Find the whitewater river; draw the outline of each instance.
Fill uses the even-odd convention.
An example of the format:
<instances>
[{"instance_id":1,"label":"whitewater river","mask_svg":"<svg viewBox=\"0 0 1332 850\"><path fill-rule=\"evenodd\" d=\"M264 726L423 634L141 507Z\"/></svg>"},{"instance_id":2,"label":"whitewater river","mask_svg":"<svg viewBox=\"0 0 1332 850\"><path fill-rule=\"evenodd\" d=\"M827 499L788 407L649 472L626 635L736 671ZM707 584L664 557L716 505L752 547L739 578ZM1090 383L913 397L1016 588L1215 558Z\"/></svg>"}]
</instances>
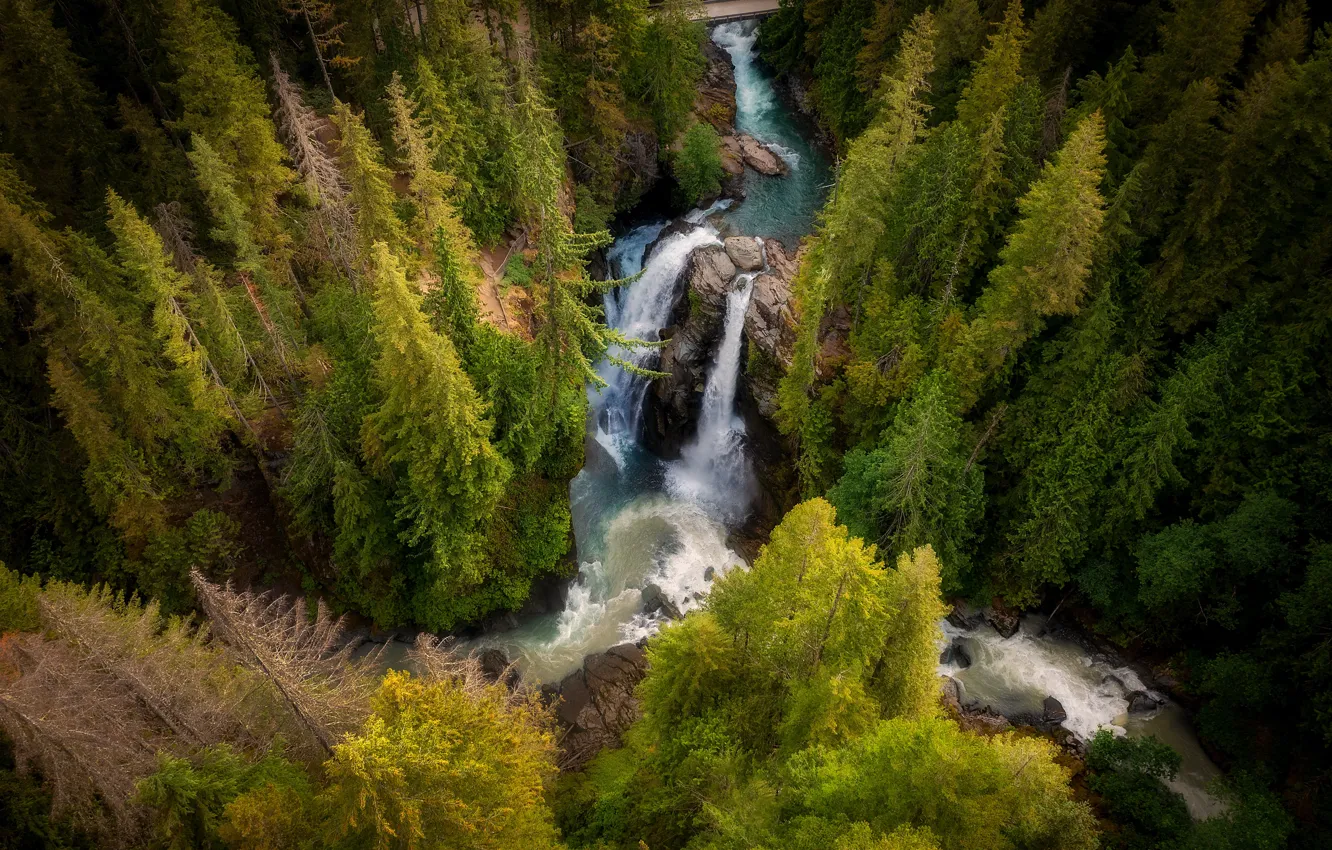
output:
<instances>
[{"instance_id":1,"label":"whitewater river","mask_svg":"<svg viewBox=\"0 0 1332 850\"><path fill-rule=\"evenodd\" d=\"M580 665L585 655L655 633L662 620L643 615L643 589L654 584L683 612L698 606L714 578L744 563L726 544L729 531L746 519L755 483L745 445L744 424L733 410L743 349L743 319L755 274L740 274L732 281L721 340L708 373L697 432L688 439L678 460L664 461L640 442L640 417L649 382L606 363L599 371L607 387L591 388L587 464L571 484L571 507L580 568L562 611L530 618L515 629L485 637L479 644L503 649L530 679L554 682ZM629 336L651 340L669 323L690 252L720 241L722 235L740 234L780 240L793 249L811 228L831 182L828 159L778 98L769 75L755 63L753 23L717 26L711 38L732 56L737 86L737 128L769 144L789 165L788 177L767 177L748 170L744 180L745 200L732 208L728 201L684 216L691 228L675 228L663 239L668 219L642 220L628 227L607 252L613 275L620 278L642 273L636 281L604 296L607 323ZM656 351L628 354L646 367L656 366Z\"/></svg>"},{"instance_id":2,"label":"whitewater river","mask_svg":"<svg viewBox=\"0 0 1332 850\"><path fill-rule=\"evenodd\" d=\"M657 457L640 442L640 417L649 382L607 364L600 369L605 388L591 388L587 464L570 486L579 569L563 610L529 618L514 629L488 635L471 647L503 649L530 680L553 683L580 666L585 655L652 635L663 620L643 614L643 590L653 584L684 613L700 605L714 578L745 565L727 545L728 532L748 514L754 486L743 423L733 410L743 347L743 319L754 275L738 274L732 282L721 339L708 374L697 432L688 439L678 461ZM769 144L791 167L787 177L768 177L746 170L744 202L692 211L662 239L668 220L642 220L628 226L607 253L616 277L642 276L604 297L607 323L632 337L653 340L669 321L690 252L733 233L780 240L791 249L811 230L831 183L829 160L778 97L769 76L755 61L753 24L726 24L713 30L712 39L733 57L737 87L737 128ZM1103 726L1123 735L1155 734L1181 752L1185 764L1173 787L1184 795L1194 817L1206 817L1220 808L1204 787L1219 773L1199 747L1182 709L1167 701L1151 714L1128 714L1129 694L1145 689L1134 672L1096 659L1077 643L1041 633L1040 621L1028 617L1019 634L1005 641L986 624L963 632L944 621L945 641L959 641L973 662L967 667L942 663L939 671L960 680L967 700L991 705L1005 714L1039 713L1045 696L1055 696L1069 714L1064 726L1085 740ZM657 352L619 353L649 367L656 366Z\"/></svg>"}]
</instances>

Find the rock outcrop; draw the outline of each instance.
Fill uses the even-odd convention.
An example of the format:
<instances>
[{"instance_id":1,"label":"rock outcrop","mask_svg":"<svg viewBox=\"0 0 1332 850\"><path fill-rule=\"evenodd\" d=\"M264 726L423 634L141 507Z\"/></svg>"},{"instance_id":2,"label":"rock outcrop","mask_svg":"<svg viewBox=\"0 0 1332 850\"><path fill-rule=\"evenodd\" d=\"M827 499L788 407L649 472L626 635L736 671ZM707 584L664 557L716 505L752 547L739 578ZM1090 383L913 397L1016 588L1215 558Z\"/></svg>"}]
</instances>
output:
<instances>
[{"instance_id":1,"label":"rock outcrop","mask_svg":"<svg viewBox=\"0 0 1332 850\"><path fill-rule=\"evenodd\" d=\"M759 361L748 363L745 376L747 387L760 413L770 420L775 413L777 385L781 375L789 367L796 336L791 286L797 265L796 259L790 256L778 240L767 240L764 244L768 270L754 278L754 289L745 317L745 336L752 346L751 355L757 353Z\"/></svg>"},{"instance_id":2,"label":"rock outcrop","mask_svg":"<svg viewBox=\"0 0 1332 850\"><path fill-rule=\"evenodd\" d=\"M964 730L987 735L992 735L1011 729L1012 725L1008 720L988 706L982 707L969 706L963 701L961 684L955 679L949 676L941 676L941 702L946 712Z\"/></svg>"},{"instance_id":3,"label":"rock outcrop","mask_svg":"<svg viewBox=\"0 0 1332 850\"><path fill-rule=\"evenodd\" d=\"M764 255L763 245L757 238L746 236L734 236L724 239L724 249L727 255L737 269L743 272L754 272L763 269Z\"/></svg>"},{"instance_id":4,"label":"rock outcrop","mask_svg":"<svg viewBox=\"0 0 1332 850\"><path fill-rule=\"evenodd\" d=\"M734 67L729 54L710 39L705 39L702 51L708 63L693 104L694 113L702 120L712 125L719 135L726 136L734 133L734 123L737 109Z\"/></svg>"},{"instance_id":5,"label":"rock outcrop","mask_svg":"<svg viewBox=\"0 0 1332 850\"><path fill-rule=\"evenodd\" d=\"M736 163L749 167L762 174L769 176L780 176L788 173L789 169L784 160L768 146L748 134L725 135L721 138L723 166L729 173L736 173Z\"/></svg>"},{"instance_id":6,"label":"rock outcrop","mask_svg":"<svg viewBox=\"0 0 1332 850\"><path fill-rule=\"evenodd\" d=\"M687 426L696 416L705 384L711 350L721 332L724 320L726 299L737 269L723 246L712 245L697 249L691 256L685 270L687 313L678 326L663 333L670 340L663 349L658 369L669 376L654 382L655 416L648 428L655 428L654 443L669 454L677 447L672 444L688 430Z\"/></svg>"},{"instance_id":7,"label":"rock outcrop","mask_svg":"<svg viewBox=\"0 0 1332 850\"><path fill-rule=\"evenodd\" d=\"M615 646L603 653L586 656L582 667L565 677L556 688L546 690L547 698L556 700L556 719L562 731L558 763L561 770L579 769L604 748L618 746L624 733L641 714L640 705L634 691L648 669L646 654L640 646L631 643Z\"/></svg>"}]
</instances>

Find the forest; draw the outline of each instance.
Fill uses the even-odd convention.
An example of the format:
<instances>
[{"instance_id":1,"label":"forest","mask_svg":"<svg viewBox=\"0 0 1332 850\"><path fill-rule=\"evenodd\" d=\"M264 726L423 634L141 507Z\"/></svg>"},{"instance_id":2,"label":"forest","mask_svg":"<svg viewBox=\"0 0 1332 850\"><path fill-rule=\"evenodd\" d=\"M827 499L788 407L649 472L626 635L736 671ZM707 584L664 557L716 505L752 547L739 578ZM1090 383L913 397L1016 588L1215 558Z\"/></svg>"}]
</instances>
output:
<instances>
[{"instance_id":1,"label":"forest","mask_svg":"<svg viewBox=\"0 0 1332 850\"><path fill-rule=\"evenodd\" d=\"M760 383L774 388L759 478L775 511L744 567L719 574L687 614L652 624L623 732L571 768L561 691L466 647L501 618L515 619L551 587L578 585L582 539L570 482L596 462L594 399L617 373L660 387L668 334L628 335L606 309L638 276L617 279L607 251L651 209L672 219L737 193L736 108L712 101L717 78L744 85L712 40L705 2L679 0L0 0L0 850L47 848L770 850L1316 850L1332 842L1332 10L1301 0L785 0L754 23L758 66L835 165L826 202L793 256L781 352L744 340L742 403ZM1147 672L1187 714L1217 778L1214 814L1199 819L1176 791L1182 756L1162 740L1101 730L1084 740L1041 722L987 725L940 689L942 626L971 605L1001 619L1038 614ZM392 659L383 633L411 643Z\"/></svg>"}]
</instances>

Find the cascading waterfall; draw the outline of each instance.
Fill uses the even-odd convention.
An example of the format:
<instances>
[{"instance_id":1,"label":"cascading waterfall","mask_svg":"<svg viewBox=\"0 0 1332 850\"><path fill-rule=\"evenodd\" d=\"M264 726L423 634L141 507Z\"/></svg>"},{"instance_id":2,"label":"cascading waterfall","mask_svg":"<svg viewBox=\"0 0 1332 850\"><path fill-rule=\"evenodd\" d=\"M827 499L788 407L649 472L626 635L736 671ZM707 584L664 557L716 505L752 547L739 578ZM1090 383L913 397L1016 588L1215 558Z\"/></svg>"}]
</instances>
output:
<instances>
[{"instance_id":1,"label":"cascading waterfall","mask_svg":"<svg viewBox=\"0 0 1332 850\"><path fill-rule=\"evenodd\" d=\"M681 611L691 610L706 593L710 579L742 563L726 544L728 520L743 514L741 478L720 475L695 477L696 486L687 493L670 485L681 462L667 464L647 451L639 442L641 409L650 381L607 363L600 366L605 388L589 388L590 424L587 464L571 484L571 507L580 568L561 611L530 618L512 630L486 636L478 645L505 649L530 678L551 682L578 665L586 654L650 635L661 623L660 617L642 613L642 589L653 583ZM607 257L615 276L637 279L605 296L607 323L629 337L655 341L661 328L669 323L690 254L702 246L720 244L717 228L706 220L729 205L725 202L686 215L680 231L663 236L665 221L638 226L617 240ZM731 433L744 312L751 287L747 278L729 298L725 340L707 383L705 406L710 432ZM704 469L700 452L725 451L729 456L715 468L748 471L741 425L737 439L716 441L694 452L698 469ZM658 354L655 349L614 352L644 367L654 367Z\"/></svg>"},{"instance_id":2,"label":"cascading waterfall","mask_svg":"<svg viewBox=\"0 0 1332 850\"><path fill-rule=\"evenodd\" d=\"M684 448L680 461L671 466L668 481L671 492L680 497L701 503L730 522L737 522L743 519L753 492L753 475L748 456L743 449L745 430L743 422L735 413L734 406L740 371L744 318L758 273L737 274L728 293L722 339L707 380L695 439Z\"/></svg>"},{"instance_id":3,"label":"cascading waterfall","mask_svg":"<svg viewBox=\"0 0 1332 850\"><path fill-rule=\"evenodd\" d=\"M642 614L642 589L652 582L684 612L697 604L709 588L706 570L721 574L742 562L726 545L728 525L745 512L752 473L745 451L745 428L733 411L743 342L743 322L755 275L737 275L728 294L722 339L707 379L697 434L677 462L665 463L639 443L640 413L649 382L606 363L600 367L605 389L589 389L590 414L586 466L571 484L571 503L579 569L563 610L525 617L511 631L489 634L474 646L503 648L532 680L555 681L580 664L585 655L652 634L661 620ZM605 297L607 323L629 336L652 340L669 321L682 273L693 249L719 242L714 215L724 212L726 224L738 233L773 236L791 247L810 230L830 182L827 156L807 140L755 58L755 30L751 22L718 26L711 37L732 56L737 84L737 128L770 145L790 165L791 174L781 178L745 173L745 203L730 211L725 202L684 216L685 229L667 233L665 220L647 222L624 233L607 253L613 275L624 278L643 275ZM968 668L942 664L939 671L959 679L968 698L1010 713L1039 713L1045 696L1057 697L1069 715L1064 725L1084 739L1103 726L1132 735L1153 734L1175 747L1183 755L1183 768L1172 786L1184 796L1195 818L1216 812L1221 806L1205 787L1218 773L1201 749L1181 708L1169 702L1148 715L1127 714L1127 694L1141 685L1132 671L1092 657L1081 645L1042 632L1036 619L1028 618L1020 634L1006 641L986 625L961 632L944 622L945 637L961 640L973 660ZM648 367L657 363L655 350L616 353Z\"/></svg>"}]
</instances>

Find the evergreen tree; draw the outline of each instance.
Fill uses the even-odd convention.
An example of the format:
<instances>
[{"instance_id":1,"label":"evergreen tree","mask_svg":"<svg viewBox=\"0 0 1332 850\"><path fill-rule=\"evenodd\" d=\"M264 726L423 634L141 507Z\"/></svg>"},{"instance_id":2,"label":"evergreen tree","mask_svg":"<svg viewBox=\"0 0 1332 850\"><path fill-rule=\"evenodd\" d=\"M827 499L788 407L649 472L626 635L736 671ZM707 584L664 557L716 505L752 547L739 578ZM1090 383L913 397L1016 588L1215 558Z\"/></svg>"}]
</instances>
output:
<instances>
[{"instance_id":1,"label":"evergreen tree","mask_svg":"<svg viewBox=\"0 0 1332 850\"><path fill-rule=\"evenodd\" d=\"M372 252L374 334L381 350L374 364L375 383L384 400L365 420L362 430L363 450L375 465L398 480L397 514L404 542L425 552L426 570L415 613L421 622L446 629L458 615L458 596L477 589L487 572L481 546L481 524L488 520L509 476L510 467L490 442L491 423L448 338L431 329L420 309L420 296L412 292L400 265L384 243L376 243Z\"/></svg>"},{"instance_id":2,"label":"evergreen tree","mask_svg":"<svg viewBox=\"0 0 1332 850\"><path fill-rule=\"evenodd\" d=\"M0 7L0 150L17 158L14 163L24 181L38 189L41 198L66 221L80 213L87 215L95 208L107 165L104 159L110 144L103 121L101 100L80 59L74 52L67 32L54 24L55 8L40 0L6 0Z\"/></svg>"},{"instance_id":3,"label":"evergreen tree","mask_svg":"<svg viewBox=\"0 0 1332 850\"><path fill-rule=\"evenodd\" d=\"M684 127L685 118L693 103L697 85L706 66L700 47L705 36L704 27L698 20L697 0L666 0L650 17L638 48L638 54L630 72L631 92L645 103L653 118L659 138L666 142L672 141Z\"/></svg>"},{"instance_id":4,"label":"evergreen tree","mask_svg":"<svg viewBox=\"0 0 1332 850\"><path fill-rule=\"evenodd\" d=\"M980 133L988 126L993 116L1004 108L1020 80L1022 54L1027 38L1027 31L1022 19L1022 0L1010 0L999 29L992 34L967 86L963 92L957 110L958 120L973 132Z\"/></svg>"},{"instance_id":5,"label":"evergreen tree","mask_svg":"<svg viewBox=\"0 0 1332 850\"><path fill-rule=\"evenodd\" d=\"M973 537L984 507L983 471L963 442L963 424L957 413L958 401L947 374L935 373L917 383L914 397L901 405L892 425L882 433L877 448L852 450L845 456L845 474L828 495L853 534L875 541L887 552L908 552L919 546L931 544L944 554L948 588L956 587L968 568L968 541Z\"/></svg>"},{"instance_id":6,"label":"evergreen tree","mask_svg":"<svg viewBox=\"0 0 1332 850\"><path fill-rule=\"evenodd\" d=\"M349 187L348 200L354 212L359 251L363 260L369 263L374 252L374 244L383 242L397 252L406 247L407 235L395 209L395 197L392 187L393 173L384 165L382 152L360 116L353 112L349 104L338 102L333 119L340 133L338 144L338 160Z\"/></svg>"},{"instance_id":7,"label":"evergreen tree","mask_svg":"<svg viewBox=\"0 0 1332 850\"><path fill-rule=\"evenodd\" d=\"M237 178L234 188L259 243L276 248L284 241L277 219L277 196L286 190L292 175L283 163L283 149L276 139L263 86L251 51L239 43L235 23L209 0L170 0L163 5L163 43L170 62L178 76L173 86L184 110L173 125L205 140Z\"/></svg>"},{"instance_id":8,"label":"evergreen tree","mask_svg":"<svg viewBox=\"0 0 1332 850\"><path fill-rule=\"evenodd\" d=\"M976 401L987 378L1001 370L1014 351L1042 327L1045 316L1076 313L1083 295L1104 216L1103 201L1098 189L1104 177L1104 123L1098 113L1083 120L1019 205L1021 217L1000 255L1000 264L990 273L990 283L978 302L979 314L967 329L966 336L950 354L950 367L961 383L964 406L969 407Z\"/></svg>"}]
</instances>

